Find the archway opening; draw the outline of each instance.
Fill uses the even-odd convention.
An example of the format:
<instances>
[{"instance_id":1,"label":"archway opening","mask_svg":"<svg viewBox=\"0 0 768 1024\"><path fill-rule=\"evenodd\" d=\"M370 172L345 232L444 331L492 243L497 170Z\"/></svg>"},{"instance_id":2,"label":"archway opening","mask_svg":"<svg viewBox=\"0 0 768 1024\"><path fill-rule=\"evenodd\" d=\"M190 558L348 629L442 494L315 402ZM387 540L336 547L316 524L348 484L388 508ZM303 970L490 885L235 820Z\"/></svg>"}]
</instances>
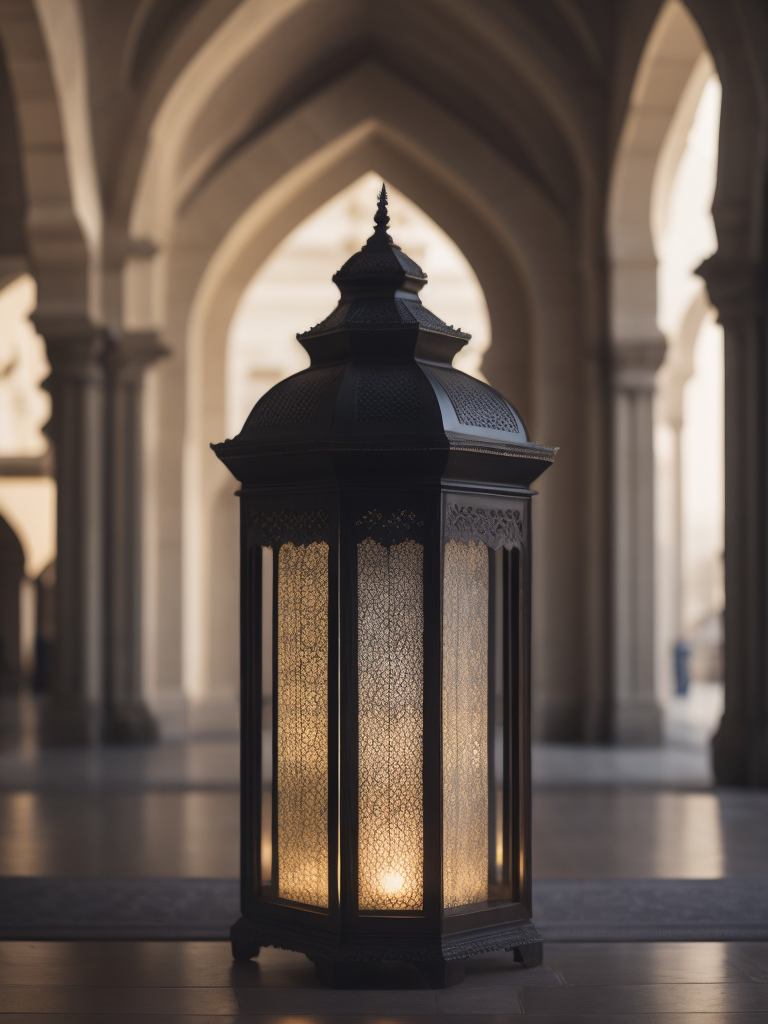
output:
<instances>
[{"instance_id":1,"label":"archway opening","mask_svg":"<svg viewBox=\"0 0 768 1024\"><path fill-rule=\"evenodd\" d=\"M620 743L656 746L670 738L669 728L677 712L691 705L674 703L677 686L683 688L686 648L683 606L690 606L694 583L683 549L695 532L686 510L722 505L722 485L711 478L705 491L684 468L683 420L694 416L692 403L684 400L686 382L694 370L694 346L710 307L697 268L718 246L710 213L717 170L720 86L711 53L689 9L679 0L666 0L659 12L639 62L616 154L609 199L608 232L611 261L611 311L613 378L613 710L612 737ZM722 444L722 424L717 380L710 374L707 386L711 425L719 422L719 443L714 441L709 464L717 466ZM708 777L708 761L701 740L698 755L701 779Z\"/></svg>"},{"instance_id":2,"label":"archway opening","mask_svg":"<svg viewBox=\"0 0 768 1024\"><path fill-rule=\"evenodd\" d=\"M695 269L718 248L711 210L716 181L720 111L722 90L718 76L712 70L701 89L663 205L652 223L658 263L658 323L667 343L665 359L657 375L654 432L656 494L657 576L656 661L659 686L668 697L665 734L671 742L702 746L710 740L723 711L724 520L723 333ZM655 191L665 190L662 180Z\"/></svg>"},{"instance_id":3,"label":"archway opening","mask_svg":"<svg viewBox=\"0 0 768 1024\"><path fill-rule=\"evenodd\" d=\"M375 199L382 177L371 171L360 177L308 217L277 246L246 287L232 319L227 342L227 428L229 437L238 432L255 402L279 380L308 366L309 358L294 336L323 319L338 301L338 291L331 279L336 270L360 247L371 232ZM482 288L468 260L446 232L405 195L389 183L391 235L428 272L430 280L423 301L446 322L458 325L473 335L471 342L455 358L456 367L479 377L483 356L490 346L490 320Z\"/></svg>"},{"instance_id":4,"label":"archway opening","mask_svg":"<svg viewBox=\"0 0 768 1024\"><path fill-rule=\"evenodd\" d=\"M42 386L50 371L44 343L29 319L37 303L37 286L30 274L22 274L0 290L0 520L3 536L0 573L0 742L32 742L34 731L34 709L31 691L36 668L38 644L37 581L46 566L56 558L56 488L48 440L43 430L51 412L50 397Z\"/></svg>"}]
</instances>

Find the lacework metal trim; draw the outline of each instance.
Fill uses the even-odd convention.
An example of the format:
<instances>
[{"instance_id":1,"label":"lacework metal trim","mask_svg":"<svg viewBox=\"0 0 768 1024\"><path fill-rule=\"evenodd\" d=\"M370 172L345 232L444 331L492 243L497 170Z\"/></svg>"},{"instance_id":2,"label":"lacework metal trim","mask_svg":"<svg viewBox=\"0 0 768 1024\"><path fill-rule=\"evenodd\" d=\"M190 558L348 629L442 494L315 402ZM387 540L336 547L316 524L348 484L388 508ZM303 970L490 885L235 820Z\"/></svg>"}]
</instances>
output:
<instances>
[{"instance_id":1,"label":"lacework metal trim","mask_svg":"<svg viewBox=\"0 0 768 1024\"><path fill-rule=\"evenodd\" d=\"M465 542L472 541L480 541L495 551L503 547L509 549L515 547L522 548L524 545L522 513L516 509L493 509L455 504L448 504L446 508L445 523L445 542L452 540Z\"/></svg>"},{"instance_id":2,"label":"lacework metal trim","mask_svg":"<svg viewBox=\"0 0 768 1024\"><path fill-rule=\"evenodd\" d=\"M457 938L444 937L441 945L425 940L410 941L407 945L383 940L362 939L348 946L340 946L334 937L311 933L309 929L298 930L282 929L277 925L258 924L246 918L240 918L231 928L232 941L249 942L255 947L267 946L299 952L311 957L321 957L340 962L362 962L380 960L394 960L403 962L452 961L487 952L514 949L543 942L543 938L530 920L516 921L490 933L473 936L463 935Z\"/></svg>"},{"instance_id":3,"label":"lacework metal trim","mask_svg":"<svg viewBox=\"0 0 768 1024\"><path fill-rule=\"evenodd\" d=\"M223 458L228 462L255 458L306 454L310 452L344 452L443 451L450 450L493 455L552 463L559 449L552 449L526 442L496 442L492 439L470 439L465 435L445 431L447 443L440 442L436 443L416 440L403 442L361 441L357 443L307 442L298 447L294 447L295 442L256 442L248 441L234 448L236 442L226 442L233 447L224 451Z\"/></svg>"},{"instance_id":4,"label":"lacework metal trim","mask_svg":"<svg viewBox=\"0 0 768 1024\"><path fill-rule=\"evenodd\" d=\"M249 544L277 548L286 543L305 545L324 540L329 541L329 514L327 510L262 510L254 514L249 525Z\"/></svg>"},{"instance_id":5,"label":"lacework metal trim","mask_svg":"<svg viewBox=\"0 0 768 1024\"><path fill-rule=\"evenodd\" d=\"M410 538L423 538L424 522L412 510L400 509L387 512L374 508L363 513L355 522L356 531L359 539L370 537L380 544L386 547L400 543Z\"/></svg>"}]
</instances>

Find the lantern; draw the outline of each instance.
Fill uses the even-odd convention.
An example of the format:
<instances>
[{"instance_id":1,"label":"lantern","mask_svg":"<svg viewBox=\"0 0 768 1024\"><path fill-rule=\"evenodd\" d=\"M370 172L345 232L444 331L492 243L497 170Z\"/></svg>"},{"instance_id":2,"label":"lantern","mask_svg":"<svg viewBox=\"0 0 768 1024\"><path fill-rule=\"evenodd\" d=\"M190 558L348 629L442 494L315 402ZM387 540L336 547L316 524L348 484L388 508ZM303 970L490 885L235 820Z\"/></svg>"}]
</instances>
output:
<instances>
[{"instance_id":1,"label":"lantern","mask_svg":"<svg viewBox=\"0 0 768 1024\"><path fill-rule=\"evenodd\" d=\"M553 460L555 450L529 443L520 415L497 391L450 366L469 336L441 322L418 298L427 277L387 234L386 189L381 190L373 235L333 278L342 295L330 317L298 338L311 356L311 367L276 385L257 403L238 437L212 447L241 484L242 811L242 917L232 928L233 956L246 960L268 945L305 952L328 983L341 984L365 961L404 960L418 965L436 987L460 980L466 956L506 948L524 965L541 962L541 939L531 922L529 695L530 575L530 484Z\"/></svg>"}]
</instances>

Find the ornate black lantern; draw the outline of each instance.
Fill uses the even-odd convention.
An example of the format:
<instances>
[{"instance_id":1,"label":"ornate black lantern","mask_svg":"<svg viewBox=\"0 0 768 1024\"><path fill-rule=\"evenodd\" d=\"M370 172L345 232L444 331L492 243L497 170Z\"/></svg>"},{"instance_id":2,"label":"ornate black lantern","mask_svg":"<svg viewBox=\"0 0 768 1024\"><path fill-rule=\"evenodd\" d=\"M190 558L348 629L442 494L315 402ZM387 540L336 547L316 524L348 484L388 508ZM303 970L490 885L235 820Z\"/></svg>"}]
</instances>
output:
<instances>
[{"instance_id":1,"label":"ornate black lantern","mask_svg":"<svg viewBox=\"0 0 768 1024\"><path fill-rule=\"evenodd\" d=\"M342 296L331 316L299 338L311 357L311 367L278 384L257 403L238 437L212 447L241 484L242 810L242 917L232 928L233 955L247 960L269 945L305 952L329 982L340 985L358 963L384 959L412 961L439 987L461 978L464 958L483 951L509 948L524 965L541 962L541 938L531 923L529 721L530 483L552 462L555 450L530 443L519 415L495 389L450 367L469 336L445 324L422 305L418 295L427 275L391 241L383 187L373 235L334 277Z\"/></svg>"}]
</instances>

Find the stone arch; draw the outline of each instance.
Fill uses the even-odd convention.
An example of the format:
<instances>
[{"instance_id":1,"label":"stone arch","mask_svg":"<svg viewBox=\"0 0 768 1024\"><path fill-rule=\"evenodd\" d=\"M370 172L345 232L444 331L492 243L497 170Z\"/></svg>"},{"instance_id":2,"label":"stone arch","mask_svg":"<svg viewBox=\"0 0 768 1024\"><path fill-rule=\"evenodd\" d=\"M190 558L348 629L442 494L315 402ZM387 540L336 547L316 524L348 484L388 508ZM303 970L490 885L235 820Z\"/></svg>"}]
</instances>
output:
<instances>
[{"instance_id":1,"label":"stone arch","mask_svg":"<svg viewBox=\"0 0 768 1024\"><path fill-rule=\"evenodd\" d=\"M259 262L296 222L372 166L389 178L449 232L473 265L488 300L496 351L485 367L489 378L522 405L542 441L578 431L584 416L584 392L572 385L582 374L583 324L567 225L552 204L506 159L447 112L375 64L356 69L236 151L185 205L165 258L168 296L166 338L174 348L174 358L158 371L158 425L165 438L163 459L155 466L155 479L164 491L159 503L170 533L158 532L158 547L166 560L158 575L170 589L152 604L166 617L157 629L179 641L156 646L155 678L180 678L182 645L182 609L173 606L173 592L183 575L184 545L194 551L201 535L194 503L184 498L201 486L200 461L214 424L205 418L218 406L194 391L202 379L210 392L215 378L199 369L205 365L203 338L222 337L228 314L223 311L217 331L205 331L204 296L214 279L223 296L214 305L230 311ZM567 448L540 526L543 550L563 567L557 582L542 563L538 602L562 622L560 646L542 644L538 662L542 676L561 685L554 693L541 687L549 718L563 734L580 732L585 651L584 628L578 609L589 557L565 508L577 489L582 454L573 447ZM528 322L533 340L528 346L528 393L521 393L508 374L515 363L515 326ZM204 589L204 578L185 578L184 592ZM185 519L182 543L175 541L183 508ZM241 260L241 281L236 287L233 268ZM521 295L530 312L520 316Z\"/></svg>"},{"instance_id":2,"label":"stone arch","mask_svg":"<svg viewBox=\"0 0 768 1024\"><path fill-rule=\"evenodd\" d=\"M681 0L666 0L656 19L641 56L614 158L608 196L607 235L610 266L609 324L611 337L613 442L613 620L612 624L613 734L620 742L659 743L662 736L662 708L657 690L654 616L655 592L653 565L647 554L654 549L654 515L653 398L655 375L664 358L666 342L657 325L656 277L657 265L652 226L662 218L672 181L698 101L713 64L702 33Z\"/></svg>"},{"instance_id":3,"label":"stone arch","mask_svg":"<svg viewBox=\"0 0 768 1024\"><path fill-rule=\"evenodd\" d=\"M0 7L0 30L10 79L13 87L27 206L26 231L31 268L38 281L38 311L40 315L86 317L88 308L88 255L82 228L76 216L55 72L50 59L44 30L33 0L22 0L17 4Z\"/></svg>"},{"instance_id":4,"label":"stone arch","mask_svg":"<svg viewBox=\"0 0 768 1024\"><path fill-rule=\"evenodd\" d=\"M130 221L132 236L160 242L163 232L170 229L179 195L188 195L208 173L247 137L302 105L316 91L379 51L384 65L393 67L386 51L389 40L381 19L361 10L357 0L289 0L274 6L257 0L244 0L232 11L219 0L209 0L199 6L198 21L218 10L219 21L209 26L209 39L197 39L197 49L186 49L186 64L178 64L185 37L157 68L126 148L131 150L115 192L115 217ZM398 40L398 48L418 56L418 66L435 71L425 92L434 95L446 87L440 71L465 74L461 82L490 113L500 113L498 88L477 91L477 76L451 59L444 46L424 47L442 21L508 76L514 74L529 91L532 101L503 112L518 119L517 131L533 149L545 135L544 120L563 142L557 174L562 172L563 157L578 169L579 185L594 207L600 187L588 149L595 142L574 99L575 69L555 60L545 31L521 9L509 10L509 21L502 26L492 14L480 8L470 11L458 0L427 0L415 9L398 0L393 0L389 21L401 10L409 17L412 32ZM243 69L255 72L265 60L273 62L280 73L274 96L264 96L265 109L256 108ZM542 150L533 157L544 178L553 179L553 153ZM235 107L239 123L224 127L216 123L228 118ZM208 108L215 108L204 131L197 123ZM188 145L196 132L206 137L196 150ZM343 49L353 44L360 57L350 60ZM538 132L530 132L531 118L536 118ZM465 120L477 121L477 109ZM445 43L445 30L439 29L439 38ZM445 106L454 106L446 93ZM218 130L222 138L210 138ZM183 166L177 166L183 150Z\"/></svg>"},{"instance_id":5,"label":"stone arch","mask_svg":"<svg viewBox=\"0 0 768 1024\"><path fill-rule=\"evenodd\" d=\"M754 557L765 545L765 524L768 520L764 485L767 454L762 410L764 405L766 182L768 123L768 72L765 61L766 13L760 5L736 12L732 5L711 4L704 0L687 0L711 48L723 88L717 182L712 211L718 238L718 251L699 268L725 333L725 592L725 713L713 742L713 766L717 782L728 785L768 785L768 700L766 693L768 654L764 624L768 597L768 574L762 559Z\"/></svg>"}]
</instances>

